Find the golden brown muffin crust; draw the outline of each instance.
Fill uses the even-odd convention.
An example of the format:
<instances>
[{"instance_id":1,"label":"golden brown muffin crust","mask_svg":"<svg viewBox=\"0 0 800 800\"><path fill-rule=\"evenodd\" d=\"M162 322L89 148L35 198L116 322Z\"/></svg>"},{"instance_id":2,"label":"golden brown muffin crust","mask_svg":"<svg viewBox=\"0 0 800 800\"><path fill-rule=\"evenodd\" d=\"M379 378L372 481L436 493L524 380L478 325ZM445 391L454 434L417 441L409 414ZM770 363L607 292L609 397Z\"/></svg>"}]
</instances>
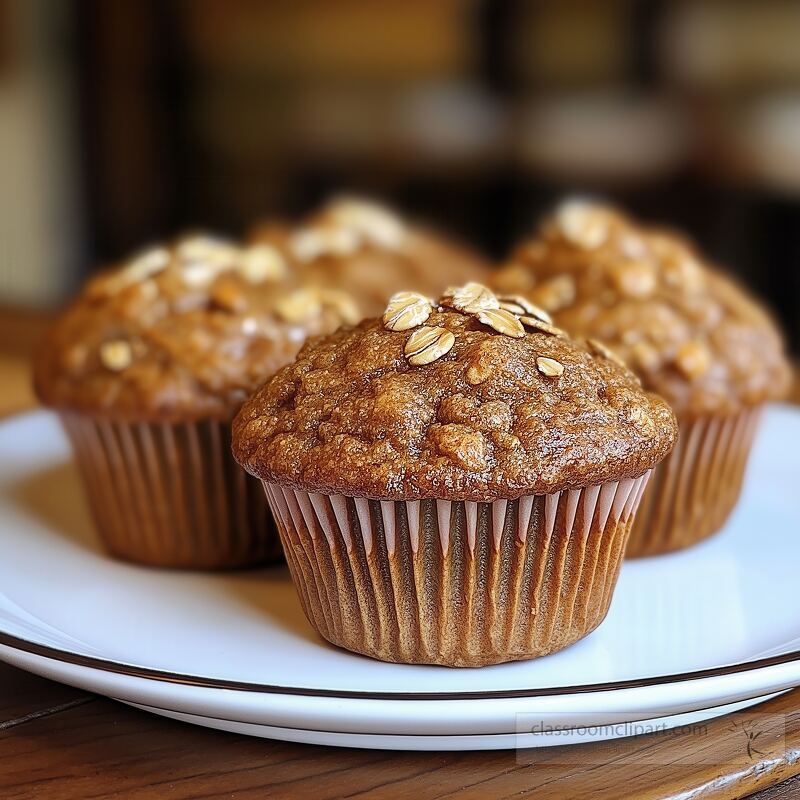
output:
<instances>
[{"instance_id":1,"label":"golden brown muffin crust","mask_svg":"<svg viewBox=\"0 0 800 800\"><path fill-rule=\"evenodd\" d=\"M557 323L576 335L601 339L637 372L646 388L665 397L680 416L699 416L709 413L729 413L783 396L788 386L789 370L778 330L765 310L732 280L708 265L689 242L674 233L636 223L611 207L576 200L565 202L543 226L537 238L520 246L492 282L498 290L520 292L551 312Z\"/></svg>"},{"instance_id":2,"label":"golden brown muffin crust","mask_svg":"<svg viewBox=\"0 0 800 800\"><path fill-rule=\"evenodd\" d=\"M280 248L302 274L306 284L346 290L356 300L364 316L381 314L389 296L400 289L412 289L435 298L447 286L472 280L485 281L488 273L487 264L469 249L417 225L411 225L390 210L372 202L357 198L343 197L331 201L297 227L268 223L257 227L252 233L252 240L266 242Z\"/></svg>"},{"instance_id":3,"label":"golden brown muffin crust","mask_svg":"<svg viewBox=\"0 0 800 800\"><path fill-rule=\"evenodd\" d=\"M405 293L390 305L384 319L373 319L307 343L294 363L282 369L244 405L234 422L234 455L242 466L260 479L314 491L397 500L429 498L487 501L580 487L641 475L668 454L677 436L674 415L663 400L643 392L637 379L625 367L562 336L519 323L520 316L497 307L496 299L463 312L453 309L453 293L425 313L421 296Z\"/></svg>"},{"instance_id":4,"label":"golden brown muffin crust","mask_svg":"<svg viewBox=\"0 0 800 800\"><path fill-rule=\"evenodd\" d=\"M90 282L55 323L39 351L35 365L35 383L38 395L46 405L121 419L167 420L211 417L229 419L245 399L263 380L292 359L307 336L335 329L342 322L353 322L361 317L353 302L342 292L314 290L301 286L279 251L264 244L242 247L205 236L190 236L170 246L151 248L119 268L103 273Z\"/></svg>"}]
</instances>

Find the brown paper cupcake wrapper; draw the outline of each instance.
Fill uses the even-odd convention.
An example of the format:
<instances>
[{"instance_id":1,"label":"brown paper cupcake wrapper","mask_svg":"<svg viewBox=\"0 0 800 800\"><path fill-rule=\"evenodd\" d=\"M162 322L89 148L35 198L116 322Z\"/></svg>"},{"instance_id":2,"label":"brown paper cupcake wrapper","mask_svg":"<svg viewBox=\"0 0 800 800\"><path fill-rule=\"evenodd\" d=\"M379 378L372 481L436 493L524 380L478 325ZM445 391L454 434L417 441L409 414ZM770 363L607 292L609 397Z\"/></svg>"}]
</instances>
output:
<instances>
[{"instance_id":1,"label":"brown paper cupcake wrapper","mask_svg":"<svg viewBox=\"0 0 800 800\"><path fill-rule=\"evenodd\" d=\"M754 408L726 417L710 416L680 423L680 437L675 449L654 471L632 529L626 554L629 558L660 554L690 546L713 534L724 524L738 500L749 453L760 416L761 408Z\"/></svg>"},{"instance_id":2,"label":"brown paper cupcake wrapper","mask_svg":"<svg viewBox=\"0 0 800 800\"><path fill-rule=\"evenodd\" d=\"M616 582L631 522L648 475L580 490L485 503L436 500L398 502L311 493L265 484L300 600L310 623L322 636L337 645L381 660L459 666L476 666L541 656L571 644L593 630L605 617Z\"/></svg>"},{"instance_id":3,"label":"brown paper cupcake wrapper","mask_svg":"<svg viewBox=\"0 0 800 800\"><path fill-rule=\"evenodd\" d=\"M235 462L230 452L230 425L215 421L177 424L110 422L72 413L62 413L61 420L71 440L99 535L110 552L124 559L155 566L194 568L220 568L244 566L276 559L281 556L280 542L259 482L245 473Z\"/></svg>"}]
</instances>

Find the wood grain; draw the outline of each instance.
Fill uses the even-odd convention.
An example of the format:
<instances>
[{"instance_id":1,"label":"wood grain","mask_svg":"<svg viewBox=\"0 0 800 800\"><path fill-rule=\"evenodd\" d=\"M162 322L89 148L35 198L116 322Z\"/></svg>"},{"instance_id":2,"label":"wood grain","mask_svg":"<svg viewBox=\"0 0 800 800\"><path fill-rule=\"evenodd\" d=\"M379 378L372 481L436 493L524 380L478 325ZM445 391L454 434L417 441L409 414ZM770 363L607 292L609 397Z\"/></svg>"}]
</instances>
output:
<instances>
[{"instance_id":1,"label":"wood grain","mask_svg":"<svg viewBox=\"0 0 800 800\"><path fill-rule=\"evenodd\" d=\"M800 776L797 776L755 795L750 795L750 800L797 800L800 796Z\"/></svg>"},{"instance_id":2,"label":"wood grain","mask_svg":"<svg viewBox=\"0 0 800 800\"><path fill-rule=\"evenodd\" d=\"M26 311L0 306L0 416L16 413L34 406L36 402L31 386L30 358L41 340L51 315Z\"/></svg>"},{"instance_id":3,"label":"wood grain","mask_svg":"<svg viewBox=\"0 0 800 800\"><path fill-rule=\"evenodd\" d=\"M91 695L76 689L42 679L4 664L0 662L0 731L5 731L29 721L35 717L59 711L91 699Z\"/></svg>"}]
</instances>

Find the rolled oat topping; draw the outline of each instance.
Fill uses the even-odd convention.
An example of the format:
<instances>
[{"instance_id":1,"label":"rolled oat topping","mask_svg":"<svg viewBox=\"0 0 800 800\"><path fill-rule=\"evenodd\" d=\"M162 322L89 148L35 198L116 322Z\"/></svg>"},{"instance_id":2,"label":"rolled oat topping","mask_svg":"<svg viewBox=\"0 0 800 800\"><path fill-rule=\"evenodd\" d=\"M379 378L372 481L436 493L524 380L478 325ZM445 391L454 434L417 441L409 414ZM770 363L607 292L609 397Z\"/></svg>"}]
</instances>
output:
<instances>
[{"instance_id":1,"label":"rolled oat topping","mask_svg":"<svg viewBox=\"0 0 800 800\"><path fill-rule=\"evenodd\" d=\"M296 324L306 322L320 315L323 307L317 292L310 288L302 288L294 291L278 300L275 307L278 314L285 322Z\"/></svg>"},{"instance_id":2,"label":"rolled oat topping","mask_svg":"<svg viewBox=\"0 0 800 800\"><path fill-rule=\"evenodd\" d=\"M595 249L604 243L609 234L609 214L605 208L587 200L576 199L564 202L558 209L555 216L555 221L561 234L573 244L587 250Z\"/></svg>"},{"instance_id":3,"label":"rolled oat topping","mask_svg":"<svg viewBox=\"0 0 800 800\"><path fill-rule=\"evenodd\" d=\"M538 369L543 374L549 377L556 377L561 376L564 372L564 365L558 361L554 359L546 357L537 357L536 362Z\"/></svg>"},{"instance_id":4,"label":"rolled oat topping","mask_svg":"<svg viewBox=\"0 0 800 800\"><path fill-rule=\"evenodd\" d=\"M267 281L278 281L287 278L288 266L284 257L277 248L264 244L256 244L244 249L238 264L238 269L241 274L249 283L258 284Z\"/></svg>"},{"instance_id":5,"label":"rolled oat topping","mask_svg":"<svg viewBox=\"0 0 800 800\"><path fill-rule=\"evenodd\" d=\"M332 310L343 324L352 325L360 321L364 317L358 305L349 293L340 289L331 289L323 287L318 287L316 291L323 308Z\"/></svg>"},{"instance_id":6,"label":"rolled oat topping","mask_svg":"<svg viewBox=\"0 0 800 800\"><path fill-rule=\"evenodd\" d=\"M549 335L566 336L565 332L542 320L541 315L536 317L526 314L539 312L539 308L522 298L501 301L487 286L473 282L461 287L449 287L437 303L440 308L451 308L466 316L471 317L500 334L514 338L525 337L525 326ZM422 295L412 292L399 292L392 297L382 317L383 323L388 330L399 331L412 329L426 321L432 312L434 304ZM439 354L428 360L426 356L419 356L415 344L425 340L424 336L417 336L418 332L412 335L406 350L410 364L419 365L428 363L448 351L451 345L447 337L433 352L445 347ZM424 328L425 336L431 336L431 328ZM527 316L519 316L509 309L513 308ZM507 303L508 309L500 307L501 302Z\"/></svg>"},{"instance_id":7,"label":"rolled oat topping","mask_svg":"<svg viewBox=\"0 0 800 800\"><path fill-rule=\"evenodd\" d=\"M552 324L553 320L550 314L542 308L536 305L522 295L498 295L498 299L501 307L508 311L521 317L526 316L532 317L548 324Z\"/></svg>"},{"instance_id":8,"label":"rolled oat topping","mask_svg":"<svg viewBox=\"0 0 800 800\"><path fill-rule=\"evenodd\" d=\"M406 343L404 350L410 365L422 365L429 364L449 352L455 341L454 335L445 328L425 326L413 332Z\"/></svg>"},{"instance_id":9,"label":"rolled oat topping","mask_svg":"<svg viewBox=\"0 0 800 800\"><path fill-rule=\"evenodd\" d=\"M290 240L290 248L294 257L303 262L310 262L327 256L340 257L351 255L360 248L362 240L358 232L349 228L324 226L320 225L315 227L302 228L295 233Z\"/></svg>"},{"instance_id":10,"label":"rolled oat topping","mask_svg":"<svg viewBox=\"0 0 800 800\"><path fill-rule=\"evenodd\" d=\"M432 310L432 305L429 299L417 292L398 292L391 297L383 317L384 324L388 329L398 331L407 330L422 324L426 321Z\"/></svg>"},{"instance_id":11,"label":"rolled oat topping","mask_svg":"<svg viewBox=\"0 0 800 800\"><path fill-rule=\"evenodd\" d=\"M525 331L518 317L506 310L498 308L499 309L488 309L480 311L476 314L478 320L485 325L489 326L498 332L507 336L519 338L525 335Z\"/></svg>"},{"instance_id":12,"label":"rolled oat topping","mask_svg":"<svg viewBox=\"0 0 800 800\"><path fill-rule=\"evenodd\" d=\"M542 320L538 317L524 316L519 319L527 327L555 336L567 336L566 332L559 328Z\"/></svg>"},{"instance_id":13,"label":"rolled oat topping","mask_svg":"<svg viewBox=\"0 0 800 800\"><path fill-rule=\"evenodd\" d=\"M451 287L447 289L440 300L441 304L455 309L464 313L473 314L483 311L497 309L501 307L498 299L490 289L482 284L474 282L470 282L460 287Z\"/></svg>"},{"instance_id":14,"label":"rolled oat topping","mask_svg":"<svg viewBox=\"0 0 800 800\"><path fill-rule=\"evenodd\" d=\"M403 221L392 212L376 203L355 197L342 197L332 201L323 212L323 217L332 223L358 232L364 240L387 249L401 249L406 242L408 231Z\"/></svg>"},{"instance_id":15,"label":"rolled oat topping","mask_svg":"<svg viewBox=\"0 0 800 800\"><path fill-rule=\"evenodd\" d=\"M675 363L679 370L690 380L694 380L699 378L707 372L711 365L711 357L707 347L702 342L694 341L689 341L682 344L675 355Z\"/></svg>"},{"instance_id":16,"label":"rolled oat topping","mask_svg":"<svg viewBox=\"0 0 800 800\"><path fill-rule=\"evenodd\" d=\"M596 339L590 338L586 340L588 345L592 352L602 357L612 361L622 366L626 366L625 362L610 348L603 342Z\"/></svg>"},{"instance_id":17,"label":"rolled oat topping","mask_svg":"<svg viewBox=\"0 0 800 800\"><path fill-rule=\"evenodd\" d=\"M133 360L133 353L130 344L124 340L113 340L102 344L99 351L101 363L108 369L117 372L125 369L130 366Z\"/></svg>"},{"instance_id":18,"label":"rolled oat topping","mask_svg":"<svg viewBox=\"0 0 800 800\"><path fill-rule=\"evenodd\" d=\"M658 369L662 361L659 351L653 346L644 341L639 341L631 346L630 351L633 360L633 364L636 369L640 371L652 371Z\"/></svg>"},{"instance_id":19,"label":"rolled oat topping","mask_svg":"<svg viewBox=\"0 0 800 800\"><path fill-rule=\"evenodd\" d=\"M611 272L612 279L619 294L623 297L643 299L651 296L657 288L657 274L655 266L643 260L629 260L620 262L612 267Z\"/></svg>"},{"instance_id":20,"label":"rolled oat topping","mask_svg":"<svg viewBox=\"0 0 800 800\"><path fill-rule=\"evenodd\" d=\"M533 287L530 291L531 298L550 313L554 314L568 307L576 300L576 288L574 280L570 275L558 275Z\"/></svg>"}]
</instances>

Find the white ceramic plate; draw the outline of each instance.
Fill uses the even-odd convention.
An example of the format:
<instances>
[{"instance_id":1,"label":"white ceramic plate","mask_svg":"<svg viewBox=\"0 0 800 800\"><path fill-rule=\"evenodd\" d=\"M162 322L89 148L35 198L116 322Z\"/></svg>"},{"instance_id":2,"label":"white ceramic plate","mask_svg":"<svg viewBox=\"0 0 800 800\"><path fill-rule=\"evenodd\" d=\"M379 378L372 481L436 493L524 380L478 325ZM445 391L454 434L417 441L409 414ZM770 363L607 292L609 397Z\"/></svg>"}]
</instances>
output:
<instances>
[{"instance_id":1,"label":"white ceramic plate","mask_svg":"<svg viewBox=\"0 0 800 800\"><path fill-rule=\"evenodd\" d=\"M773 698L775 694L712 708L648 720L635 721L607 719L602 725L573 728L558 727L554 730L541 729L534 731L525 729L526 718L521 719L517 733L502 734L428 735L345 733L261 725L171 711L134 703L129 704L146 711L190 723L246 735L312 744L391 750L492 750L559 746L600 741L672 729L680 726L687 729L687 735L691 735L691 728L712 718L744 709ZM702 736L702 727L697 731Z\"/></svg>"},{"instance_id":2,"label":"white ceramic plate","mask_svg":"<svg viewBox=\"0 0 800 800\"><path fill-rule=\"evenodd\" d=\"M573 728L691 714L708 716L800 684L800 616L797 612L796 574L800 561L800 502L796 477L800 469L800 411L779 406L766 414L740 505L723 533L684 553L625 563L608 619L597 631L569 649L543 659L474 670L385 664L339 650L317 639L305 621L284 568L211 575L149 570L112 561L98 549L66 442L54 418L42 411L0 423L0 658L50 677L203 724L304 741L342 738L338 743L351 744L376 735L376 746L397 747L397 737L421 737L419 747L456 739L465 747L489 747L540 719L550 726Z\"/></svg>"}]
</instances>

